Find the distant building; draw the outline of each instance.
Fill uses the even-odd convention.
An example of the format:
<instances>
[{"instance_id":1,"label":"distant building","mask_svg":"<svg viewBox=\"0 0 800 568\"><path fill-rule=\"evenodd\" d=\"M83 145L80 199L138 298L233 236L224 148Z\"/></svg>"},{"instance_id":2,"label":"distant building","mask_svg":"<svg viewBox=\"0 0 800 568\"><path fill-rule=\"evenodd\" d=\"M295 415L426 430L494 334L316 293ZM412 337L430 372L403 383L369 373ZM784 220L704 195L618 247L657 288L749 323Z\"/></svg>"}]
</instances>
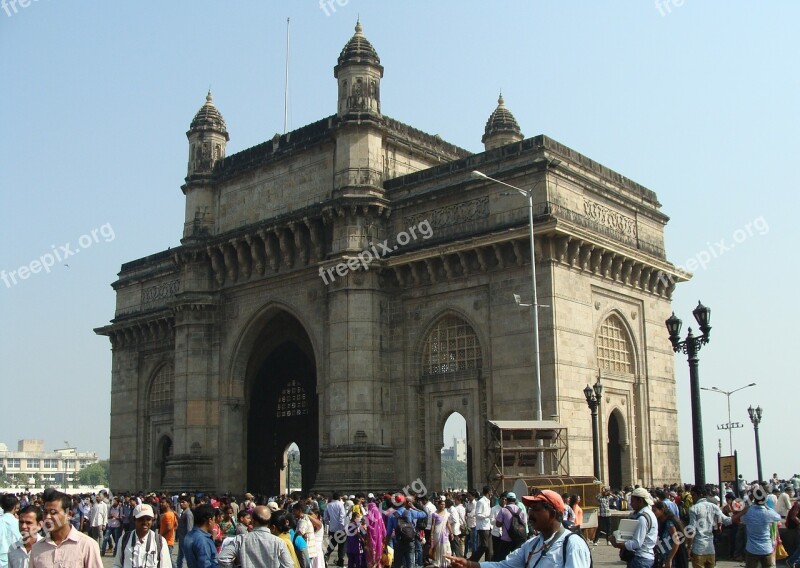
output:
<instances>
[{"instance_id":1,"label":"distant building","mask_svg":"<svg viewBox=\"0 0 800 568\"><path fill-rule=\"evenodd\" d=\"M465 438L453 438L453 449L454 459L457 461L467 463L467 442Z\"/></svg>"},{"instance_id":2,"label":"distant building","mask_svg":"<svg viewBox=\"0 0 800 568\"><path fill-rule=\"evenodd\" d=\"M453 460L465 463L467 462L467 442L465 438L454 438L451 447L442 449L441 454L441 458L444 460Z\"/></svg>"},{"instance_id":3,"label":"distant building","mask_svg":"<svg viewBox=\"0 0 800 568\"><path fill-rule=\"evenodd\" d=\"M88 466L99 461L96 452L78 452L76 448L65 448L48 451L44 449L44 440L29 439L18 441L16 451L9 450L6 444L0 443L0 467L5 475L13 477L18 485L34 485L37 481L37 473L41 478L41 484L58 484L63 485L65 478L68 484L77 483L79 471Z\"/></svg>"}]
</instances>

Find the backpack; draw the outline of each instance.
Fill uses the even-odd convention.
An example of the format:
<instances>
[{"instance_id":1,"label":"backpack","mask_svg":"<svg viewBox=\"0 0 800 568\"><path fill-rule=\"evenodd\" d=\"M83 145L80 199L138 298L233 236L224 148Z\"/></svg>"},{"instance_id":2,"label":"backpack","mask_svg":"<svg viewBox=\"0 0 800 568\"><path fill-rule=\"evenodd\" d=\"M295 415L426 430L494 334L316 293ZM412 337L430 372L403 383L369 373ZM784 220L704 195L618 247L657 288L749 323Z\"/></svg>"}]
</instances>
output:
<instances>
[{"instance_id":1,"label":"backpack","mask_svg":"<svg viewBox=\"0 0 800 568\"><path fill-rule=\"evenodd\" d=\"M511 539L514 548L520 547L527 539L528 534L526 524L521 521L521 512L518 508L517 514L507 507L506 508L511 515L510 527L508 535Z\"/></svg>"},{"instance_id":2,"label":"backpack","mask_svg":"<svg viewBox=\"0 0 800 568\"><path fill-rule=\"evenodd\" d=\"M125 557L125 552L133 534L135 534L135 530L131 530L122 536L120 555L120 565L124 567ZM164 543L163 542L163 537L159 534L152 531L156 538L157 560L157 568L161 568L161 555Z\"/></svg>"},{"instance_id":3,"label":"backpack","mask_svg":"<svg viewBox=\"0 0 800 568\"><path fill-rule=\"evenodd\" d=\"M408 544L414 542L417 534L415 527L412 523L407 520L404 516L400 515L397 520L397 533L400 542Z\"/></svg>"}]
</instances>

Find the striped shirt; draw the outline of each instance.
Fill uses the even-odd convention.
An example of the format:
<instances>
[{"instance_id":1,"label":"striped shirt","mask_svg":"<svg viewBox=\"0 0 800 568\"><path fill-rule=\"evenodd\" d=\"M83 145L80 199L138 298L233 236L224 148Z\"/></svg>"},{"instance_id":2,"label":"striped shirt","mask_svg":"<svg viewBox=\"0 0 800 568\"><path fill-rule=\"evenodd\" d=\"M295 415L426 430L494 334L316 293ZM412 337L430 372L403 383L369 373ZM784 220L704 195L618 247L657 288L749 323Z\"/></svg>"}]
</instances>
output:
<instances>
[{"instance_id":1,"label":"striped shirt","mask_svg":"<svg viewBox=\"0 0 800 568\"><path fill-rule=\"evenodd\" d=\"M226 567L236 565L242 568L294 568L294 562L287 545L282 539L272 534L267 527L256 527L252 532L236 536L231 543L223 547L218 556L219 566Z\"/></svg>"}]
</instances>

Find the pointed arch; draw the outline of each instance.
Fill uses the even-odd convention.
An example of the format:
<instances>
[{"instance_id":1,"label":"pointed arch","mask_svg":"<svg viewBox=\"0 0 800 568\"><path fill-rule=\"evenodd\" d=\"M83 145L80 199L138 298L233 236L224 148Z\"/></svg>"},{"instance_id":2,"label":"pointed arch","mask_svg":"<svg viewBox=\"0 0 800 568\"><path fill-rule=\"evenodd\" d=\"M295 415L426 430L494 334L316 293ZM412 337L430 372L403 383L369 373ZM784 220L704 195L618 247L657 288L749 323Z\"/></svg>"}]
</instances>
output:
<instances>
[{"instance_id":1,"label":"pointed arch","mask_svg":"<svg viewBox=\"0 0 800 568\"><path fill-rule=\"evenodd\" d=\"M611 373L637 375L637 360L635 344L631 330L621 313L613 309L600 323L595 334L595 354L597 367L602 371L607 371Z\"/></svg>"},{"instance_id":2,"label":"pointed arch","mask_svg":"<svg viewBox=\"0 0 800 568\"><path fill-rule=\"evenodd\" d=\"M424 377L447 376L457 373L468 373L480 371L483 367L484 361L482 343L475 329L468 320L456 312L448 311L438 316L425 331L418 351L419 355L420 375Z\"/></svg>"},{"instance_id":3,"label":"pointed arch","mask_svg":"<svg viewBox=\"0 0 800 568\"><path fill-rule=\"evenodd\" d=\"M147 401L148 409L154 412L161 411L172 410L174 402L174 398L175 384L173 366L168 363L164 363L154 372L149 382L149 387L147 393Z\"/></svg>"}]
</instances>

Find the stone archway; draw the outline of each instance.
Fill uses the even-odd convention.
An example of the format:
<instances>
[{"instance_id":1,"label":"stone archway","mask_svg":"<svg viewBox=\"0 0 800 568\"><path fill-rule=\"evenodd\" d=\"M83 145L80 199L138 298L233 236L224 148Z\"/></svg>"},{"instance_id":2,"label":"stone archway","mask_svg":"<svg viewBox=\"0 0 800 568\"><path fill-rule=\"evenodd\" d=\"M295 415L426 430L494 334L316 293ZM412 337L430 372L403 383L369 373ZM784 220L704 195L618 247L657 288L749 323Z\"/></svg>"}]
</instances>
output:
<instances>
[{"instance_id":1,"label":"stone archway","mask_svg":"<svg viewBox=\"0 0 800 568\"><path fill-rule=\"evenodd\" d=\"M248 491L270 495L279 495L284 467L285 448L294 441L303 456L302 480L303 490L309 490L315 482L319 464L319 415L315 358L309 337L301 323L288 312L278 311L267 322L253 346L248 365L248 377L246 393L247 408L245 424L246 428L246 486Z\"/></svg>"},{"instance_id":2,"label":"stone archway","mask_svg":"<svg viewBox=\"0 0 800 568\"><path fill-rule=\"evenodd\" d=\"M622 478L623 480L621 447L623 426L616 410L609 417L607 430L608 438L607 452L608 466L608 484L611 488L616 490L622 488Z\"/></svg>"}]
</instances>

